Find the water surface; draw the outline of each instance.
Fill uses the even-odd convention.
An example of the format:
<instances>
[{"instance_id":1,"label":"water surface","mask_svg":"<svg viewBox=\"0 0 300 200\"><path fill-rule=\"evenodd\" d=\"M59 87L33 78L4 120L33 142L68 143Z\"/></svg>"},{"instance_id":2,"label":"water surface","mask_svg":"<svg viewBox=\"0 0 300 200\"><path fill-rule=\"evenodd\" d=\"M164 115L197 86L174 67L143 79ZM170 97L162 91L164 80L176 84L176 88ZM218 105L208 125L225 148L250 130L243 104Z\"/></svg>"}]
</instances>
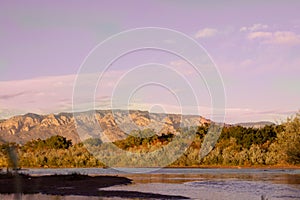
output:
<instances>
[{"instance_id":1,"label":"water surface","mask_svg":"<svg viewBox=\"0 0 300 200\"><path fill-rule=\"evenodd\" d=\"M156 194L165 195L165 199L171 199L173 195L194 199L229 199L245 200L262 199L277 200L288 199L293 200L300 199L300 170L286 169L212 169L186 168L173 168L157 169L153 168L143 169L133 169L127 168L111 169L89 168L77 168L73 169L28 169L21 172L33 175L67 174L78 173L93 175L114 175L123 176L133 179L133 184L129 185L115 186L99 189L99 196L95 197L88 197L72 195L73 196L61 196L37 194L23 195L18 194L12 195L0 195L0 199L40 199L44 200L53 199L59 199L63 200L72 199L78 200L91 199L140 199L145 198L160 199L162 198L151 196L151 194ZM137 171L141 173L132 173ZM131 197L127 196L134 195Z\"/></svg>"}]
</instances>

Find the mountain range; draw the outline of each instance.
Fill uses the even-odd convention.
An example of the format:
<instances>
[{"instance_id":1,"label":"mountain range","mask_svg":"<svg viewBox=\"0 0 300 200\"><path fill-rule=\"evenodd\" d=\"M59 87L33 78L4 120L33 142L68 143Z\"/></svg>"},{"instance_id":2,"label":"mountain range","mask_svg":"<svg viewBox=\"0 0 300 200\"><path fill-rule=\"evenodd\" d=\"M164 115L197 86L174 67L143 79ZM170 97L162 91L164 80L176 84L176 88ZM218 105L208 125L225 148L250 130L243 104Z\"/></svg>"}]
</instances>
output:
<instances>
[{"instance_id":1,"label":"mountain range","mask_svg":"<svg viewBox=\"0 0 300 200\"><path fill-rule=\"evenodd\" d=\"M273 122L265 121L261 121L257 122L248 122L238 123L234 125L241 126L247 128L261 128L267 125L274 125L274 123Z\"/></svg>"},{"instance_id":2,"label":"mountain range","mask_svg":"<svg viewBox=\"0 0 300 200\"><path fill-rule=\"evenodd\" d=\"M8 119L0 119L0 143L13 142L23 144L31 140L42 139L46 139L55 135L59 135L71 140L75 144L91 137L99 138L103 141L115 141L125 139L132 131L137 130L152 129L157 135L168 134L179 134L179 128L184 127L199 126L212 123L212 121L201 116L197 115L166 114L164 113L149 113L148 111L132 110L93 110L95 111L90 111L74 113L65 113L42 115L31 113L15 116ZM226 126L240 126L248 128L260 128L274 123L266 121L262 121L260 122L246 122Z\"/></svg>"},{"instance_id":3,"label":"mountain range","mask_svg":"<svg viewBox=\"0 0 300 200\"><path fill-rule=\"evenodd\" d=\"M212 122L210 120L200 116L194 115L167 114L161 113L149 113L148 111L132 110L128 111L122 110L96 110L77 113L65 113L41 115L31 113L15 116L8 119L0 120L0 143L9 142L13 142L23 144L30 140L41 139L45 139L55 135L60 135L72 140L73 143L77 143L91 137L98 137L104 141L114 141L126 138L131 131L140 129L141 130L148 128L154 130L157 135L172 133L173 134L178 134L178 128L192 126L197 126Z\"/></svg>"}]
</instances>

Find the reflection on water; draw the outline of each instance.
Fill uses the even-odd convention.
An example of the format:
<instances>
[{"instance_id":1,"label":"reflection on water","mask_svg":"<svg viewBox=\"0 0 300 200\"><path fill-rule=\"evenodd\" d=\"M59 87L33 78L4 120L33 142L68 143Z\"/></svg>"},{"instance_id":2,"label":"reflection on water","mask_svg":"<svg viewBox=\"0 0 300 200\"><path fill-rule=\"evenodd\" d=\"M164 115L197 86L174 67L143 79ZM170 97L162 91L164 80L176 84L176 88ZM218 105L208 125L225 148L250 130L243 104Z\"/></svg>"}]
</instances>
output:
<instances>
[{"instance_id":1,"label":"reflection on water","mask_svg":"<svg viewBox=\"0 0 300 200\"><path fill-rule=\"evenodd\" d=\"M190 186L198 188L205 188L209 190L224 191L228 192L229 193L240 193L245 194L249 193L249 195L258 196L262 194L273 198L271 199L281 198L283 195L295 198L300 198L300 196L295 194L299 194L299 190L285 185L279 184L271 184L267 182L258 181L254 181L232 180L207 180L209 181L190 182L186 184Z\"/></svg>"},{"instance_id":2,"label":"reflection on water","mask_svg":"<svg viewBox=\"0 0 300 200\"><path fill-rule=\"evenodd\" d=\"M170 195L167 199L179 199L174 197L174 195L188 197L191 199L240 199L246 200L255 199L260 200L262 195L270 200L293 199L300 199L300 170L270 169L267 170L263 169L163 169L147 174L137 174L123 173L122 170L90 168L91 169L30 169L22 172L34 175L57 174L69 174L75 172L86 174L100 175L107 174L116 174L120 176L124 176L132 179L134 183L130 185L120 186L115 186L107 188L101 188L98 196L91 197L77 196L54 196L39 194L23 195L19 198L15 195L8 195L0 194L0 199L20 199L65 200L73 199L78 200L93 199L138 199L148 197L154 197L151 199L161 199L163 196L154 196L153 193L164 195ZM125 197L131 195L131 198Z\"/></svg>"},{"instance_id":3,"label":"reflection on water","mask_svg":"<svg viewBox=\"0 0 300 200\"><path fill-rule=\"evenodd\" d=\"M186 173L178 174L174 173L172 174L147 174L146 176L143 174L127 174L123 175L132 179L137 183L183 183L193 181L209 179L234 179L254 181L266 181L279 184L289 184L300 185L300 174L290 174L258 173L234 173L224 174L220 173L212 174L214 173L205 174L207 173L202 174L198 173L194 174L190 173L184 174Z\"/></svg>"}]
</instances>

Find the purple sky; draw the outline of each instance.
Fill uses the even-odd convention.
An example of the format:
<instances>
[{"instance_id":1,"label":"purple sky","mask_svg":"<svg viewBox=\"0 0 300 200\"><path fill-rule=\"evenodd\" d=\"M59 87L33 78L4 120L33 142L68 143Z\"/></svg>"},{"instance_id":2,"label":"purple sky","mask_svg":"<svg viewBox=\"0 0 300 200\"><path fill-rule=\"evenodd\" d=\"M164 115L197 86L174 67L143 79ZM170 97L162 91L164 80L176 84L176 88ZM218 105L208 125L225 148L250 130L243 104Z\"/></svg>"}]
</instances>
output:
<instances>
[{"instance_id":1,"label":"purple sky","mask_svg":"<svg viewBox=\"0 0 300 200\"><path fill-rule=\"evenodd\" d=\"M232 123L244 121L257 121L262 120L279 121L284 119L300 109L300 1L249 1L214 1L98 1L9 1L0 1L0 118L5 118L17 114L31 112L42 113L72 111L72 96L74 80L81 64L90 51L98 44L110 36L129 29L141 27L160 27L173 29L186 34L194 39L206 49L217 66L222 76L226 93L226 122ZM141 53L124 59L115 64L114 69L106 78L107 82L136 63L147 63L147 55L150 54L155 61L180 68L182 72L188 72L186 64L171 56L160 56L157 52ZM204 97L203 104L203 115L209 117L207 113L209 109L208 99ZM100 99L108 101L110 97L102 94ZM193 80L192 72L186 76ZM113 88L113 82L106 89Z\"/></svg>"}]
</instances>

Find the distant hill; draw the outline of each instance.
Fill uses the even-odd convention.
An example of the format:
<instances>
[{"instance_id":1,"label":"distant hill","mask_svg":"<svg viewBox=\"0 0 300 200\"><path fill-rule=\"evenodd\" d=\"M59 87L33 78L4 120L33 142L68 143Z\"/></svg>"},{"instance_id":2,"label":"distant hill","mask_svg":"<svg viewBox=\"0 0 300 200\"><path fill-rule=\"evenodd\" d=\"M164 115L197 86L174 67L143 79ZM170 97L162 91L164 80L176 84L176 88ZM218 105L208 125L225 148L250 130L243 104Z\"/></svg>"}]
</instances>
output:
<instances>
[{"instance_id":1,"label":"distant hill","mask_svg":"<svg viewBox=\"0 0 300 200\"><path fill-rule=\"evenodd\" d=\"M274 123L273 122L265 121L262 121L258 122L248 122L233 124L236 126L240 126L248 128L262 128L267 125L274 125Z\"/></svg>"},{"instance_id":2,"label":"distant hill","mask_svg":"<svg viewBox=\"0 0 300 200\"><path fill-rule=\"evenodd\" d=\"M73 143L77 143L86 138L92 137L98 137L104 141L114 141L126 138L131 129L132 131L136 126L143 127L147 127L155 130L158 135L171 133L176 134L179 127L184 126L197 126L206 123L211 123L211 121L200 116L192 115L169 114L155 113L150 113L146 111L132 110L128 112L123 110L99 110L95 111L89 111L76 114L76 122L80 124L80 127L75 127L75 119L72 113L63 113L57 114L41 115L30 113L23 115L15 116L5 120L0 120L0 143L7 142L14 142L22 144L34 139L46 139L54 135L60 135L72 140ZM80 129L81 137L79 137L77 128ZM100 127L102 131L98 131Z\"/></svg>"}]
</instances>

